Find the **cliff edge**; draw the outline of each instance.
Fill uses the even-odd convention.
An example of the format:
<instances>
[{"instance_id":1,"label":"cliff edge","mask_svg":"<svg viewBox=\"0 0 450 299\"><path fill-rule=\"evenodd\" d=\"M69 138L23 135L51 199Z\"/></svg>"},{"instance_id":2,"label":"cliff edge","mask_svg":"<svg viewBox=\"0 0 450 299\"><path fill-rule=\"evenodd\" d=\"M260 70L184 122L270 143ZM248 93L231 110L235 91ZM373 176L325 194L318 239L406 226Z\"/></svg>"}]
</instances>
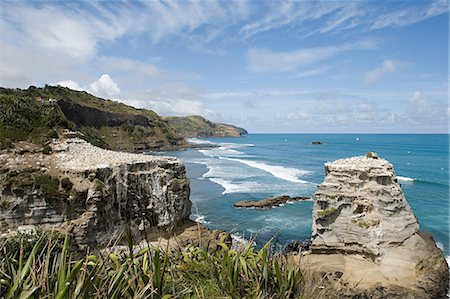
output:
<instances>
[{"instance_id":1,"label":"cliff edge","mask_svg":"<svg viewBox=\"0 0 450 299\"><path fill-rule=\"evenodd\" d=\"M309 252L300 257L300 262L304 268L320 274L326 284L335 291L336 298L443 298L447 295L449 280L449 270L442 251L438 249L431 235L419 231L419 224L408 203L397 180L393 167L388 161L380 158L373 152L368 155L339 160L325 164L326 177L314 195L312 238Z\"/></svg>"},{"instance_id":2,"label":"cliff edge","mask_svg":"<svg viewBox=\"0 0 450 299\"><path fill-rule=\"evenodd\" d=\"M218 123L212 122L198 115L193 116L179 117L163 117L173 128L177 133L183 137L188 138L197 138L220 137L240 137L248 133L246 130L242 128L227 124Z\"/></svg>"},{"instance_id":3,"label":"cliff edge","mask_svg":"<svg viewBox=\"0 0 450 299\"><path fill-rule=\"evenodd\" d=\"M38 147L30 143L19 143L15 148L1 151L0 159L0 232L5 233L14 231L23 226L31 225L71 233L79 247L104 245L120 236L125 227L129 226L136 237L140 239L155 237L168 232L188 221L191 209L189 180L186 176L184 165L179 160L169 157L161 157L110 151L96 147L78 138L70 138L65 140L55 140L49 145L52 153L45 153Z\"/></svg>"}]
</instances>

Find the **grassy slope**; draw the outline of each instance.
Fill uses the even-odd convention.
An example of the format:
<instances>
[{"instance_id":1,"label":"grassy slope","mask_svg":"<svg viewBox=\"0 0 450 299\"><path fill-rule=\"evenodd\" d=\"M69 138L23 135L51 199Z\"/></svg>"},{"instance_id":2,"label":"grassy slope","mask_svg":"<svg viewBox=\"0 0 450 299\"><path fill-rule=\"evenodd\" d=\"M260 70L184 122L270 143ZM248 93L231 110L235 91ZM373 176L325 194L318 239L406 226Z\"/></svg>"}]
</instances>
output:
<instances>
[{"instance_id":1,"label":"grassy slope","mask_svg":"<svg viewBox=\"0 0 450 299\"><path fill-rule=\"evenodd\" d=\"M0 88L0 108L2 112L0 117L1 141L1 146L5 147L18 140L29 140L36 143L45 142L45 138L54 137L54 130L60 130L66 128L77 129L83 131L87 140L95 145L114 150L135 151L153 149L168 149L186 146L185 141L162 119L154 111L143 109L136 109L130 106L114 101L101 99L82 91L76 91L62 87L47 86L43 88L31 87L25 90ZM95 125L81 121L78 116L82 116L87 112L99 116ZM50 98L57 99L59 104L55 107L49 107L39 103L35 98L41 98L46 100ZM135 119L149 119L149 124L144 123L134 126ZM66 107L70 107L72 114L67 113ZM111 125L111 119L117 121ZM62 101L65 105L61 105Z\"/></svg>"},{"instance_id":2,"label":"grassy slope","mask_svg":"<svg viewBox=\"0 0 450 299\"><path fill-rule=\"evenodd\" d=\"M195 116L179 117L164 117L171 125L181 136L186 137L238 137L242 135L247 133L244 129L236 127L231 125L216 123L210 121L200 116L194 115Z\"/></svg>"}]
</instances>

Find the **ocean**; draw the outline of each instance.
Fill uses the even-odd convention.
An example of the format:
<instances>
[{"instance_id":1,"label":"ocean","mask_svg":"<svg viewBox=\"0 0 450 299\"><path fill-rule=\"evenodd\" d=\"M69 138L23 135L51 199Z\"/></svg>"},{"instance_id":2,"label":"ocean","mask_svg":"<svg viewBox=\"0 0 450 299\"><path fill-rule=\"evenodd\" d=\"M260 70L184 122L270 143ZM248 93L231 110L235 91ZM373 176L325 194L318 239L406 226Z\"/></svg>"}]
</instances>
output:
<instances>
[{"instance_id":1,"label":"ocean","mask_svg":"<svg viewBox=\"0 0 450 299\"><path fill-rule=\"evenodd\" d=\"M311 196L324 177L324 163L336 159L360 155L364 155L369 151L375 152L392 163L407 199L418 219L421 229L431 233L445 254L449 254L449 134L443 134L314 134L250 134L242 138L189 139L193 143L217 145L219 147L162 153L178 157L184 162L191 182L192 219L205 224L210 228L231 231L235 236L254 240L258 247L271 239L281 247L294 240L309 238L311 233L311 218L313 202L309 201L298 202L267 210L247 209L238 209L233 207L233 203L244 200L259 200L276 195ZM321 145L313 145L312 141L321 141Z\"/></svg>"}]
</instances>

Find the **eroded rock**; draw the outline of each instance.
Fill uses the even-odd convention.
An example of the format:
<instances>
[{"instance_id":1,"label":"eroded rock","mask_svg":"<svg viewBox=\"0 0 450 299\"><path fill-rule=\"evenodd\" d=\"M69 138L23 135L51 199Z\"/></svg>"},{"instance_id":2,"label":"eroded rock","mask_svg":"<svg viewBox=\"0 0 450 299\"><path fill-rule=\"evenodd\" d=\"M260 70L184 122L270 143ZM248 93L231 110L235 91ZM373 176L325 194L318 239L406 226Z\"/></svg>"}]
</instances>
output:
<instances>
[{"instance_id":1,"label":"eroded rock","mask_svg":"<svg viewBox=\"0 0 450 299\"><path fill-rule=\"evenodd\" d=\"M171 230L187 221L190 214L191 204L189 199L190 189L184 166L179 160L169 157L159 157L109 151L94 146L79 139L68 139L64 141L55 141L53 145L61 150L50 155L46 155L29 153L20 157L19 162L13 152L5 152L0 157L2 170L0 178L0 228L3 233L14 230L21 225L35 225L71 233L80 247L106 244L111 240L117 239L128 225L136 238L150 238ZM32 166L39 162L40 167Z\"/></svg>"},{"instance_id":2,"label":"eroded rock","mask_svg":"<svg viewBox=\"0 0 450 299\"><path fill-rule=\"evenodd\" d=\"M419 224L404 195L391 164L374 153L365 156L343 159L325 164L326 177L314 195L314 200L311 251L300 258L302 266L308 271L317 272L323 279L326 286L334 290L335 298L442 298L446 296L449 280L449 269L442 252L436 245L431 236L419 231Z\"/></svg>"}]
</instances>

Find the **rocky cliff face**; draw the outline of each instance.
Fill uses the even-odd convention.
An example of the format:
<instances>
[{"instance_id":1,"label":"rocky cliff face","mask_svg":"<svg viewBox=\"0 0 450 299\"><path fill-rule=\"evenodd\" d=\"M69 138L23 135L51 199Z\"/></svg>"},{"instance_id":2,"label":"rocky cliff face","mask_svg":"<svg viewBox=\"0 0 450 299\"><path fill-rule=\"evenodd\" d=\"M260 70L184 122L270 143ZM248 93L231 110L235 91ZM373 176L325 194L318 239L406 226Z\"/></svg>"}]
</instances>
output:
<instances>
[{"instance_id":1,"label":"rocky cliff face","mask_svg":"<svg viewBox=\"0 0 450 299\"><path fill-rule=\"evenodd\" d=\"M382 255L385 246L402 243L416 233L419 228L417 220L406 200L393 170L393 166L387 161L383 159L366 157L362 156L339 160L325 164L326 177L314 195L313 227L311 248L316 251L325 250L340 250L350 252L357 252L374 256Z\"/></svg>"},{"instance_id":2,"label":"rocky cliff face","mask_svg":"<svg viewBox=\"0 0 450 299\"><path fill-rule=\"evenodd\" d=\"M365 156L339 160L325 164L326 177L314 195L314 200L311 251L302 256L301 261L303 267L310 271L319 273L327 286L332 289L337 298L442 298L447 295L449 279L449 270L443 254L430 235L419 231L419 225L416 218L406 200L391 164L372 152Z\"/></svg>"},{"instance_id":3,"label":"rocky cliff face","mask_svg":"<svg viewBox=\"0 0 450 299\"><path fill-rule=\"evenodd\" d=\"M212 122L200 116L194 115L195 116L177 117L166 117L164 118L174 129L177 133L183 137L196 137L200 138L215 137L240 137L248 133L246 130L242 128L231 125Z\"/></svg>"},{"instance_id":4,"label":"rocky cliff face","mask_svg":"<svg viewBox=\"0 0 450 299\"><path fill-rule=\"evenodd\" d=\"M158 157L109 151L94 146L82 140L74 138L61 141L55 141L50 145L54 153L46 155L32 145L27 144L3 152L0 156L1 169L0 186L0 228L3 233L25 225L36 225L72 233L79 247L105 244L109 241L116 239L128 225L137 237L146 238L170 231L188 220L191 207L189 182L186 176L184 166L178 159L167 157Z\"/></svg>"}]
</instances>

